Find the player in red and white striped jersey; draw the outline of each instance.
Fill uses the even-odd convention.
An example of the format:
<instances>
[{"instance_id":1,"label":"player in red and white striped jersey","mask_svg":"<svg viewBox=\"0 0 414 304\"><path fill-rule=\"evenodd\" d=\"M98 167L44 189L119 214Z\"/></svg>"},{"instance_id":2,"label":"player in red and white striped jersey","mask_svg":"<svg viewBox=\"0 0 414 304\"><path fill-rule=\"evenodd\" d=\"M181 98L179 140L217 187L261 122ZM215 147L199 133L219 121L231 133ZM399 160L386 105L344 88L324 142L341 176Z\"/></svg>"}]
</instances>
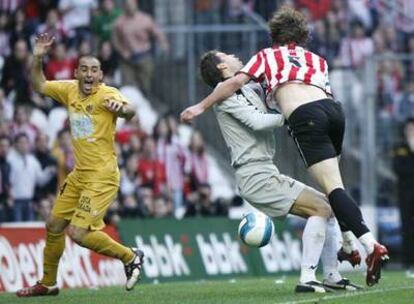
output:
<instances>
[{"instance_id":1,"label":"player in red and white striped jersey","mask_svg":"<svg viewBox=\"0 0 414 304\"><path fill-rule=\"evenodd\" d=\"M329 83L327 64L325 59L313 53L294 43L290 43L287 45L270 47L262 50L251 58L249 62L238 72L244 73L254 80L260 81L264 79L267 85L268 106L271 108L277 108L277 106L272 93L285 83L301 83L318 87L327 94L332 95Z\"/></svg>"},{"instance_id":2,"label":"player in red and white striped jersey","mask_svg":"<svg viewBox=\"0 0 414 304\"><path fill-rule=\"evenodd\" d=\"M345 119L341 104L333 100L328 77L328 68L325 60L319 56L310 52L303 48L309 36L309 31L303 15L293 9L285 7L276 12L269 23L272 40L272 47L261 50L233 77L226 80L207 97L199 103L184 110L181 114L182 121L189 122L216 103L221 102L231 96L250 80L260 81L265 80L268 88L267 104L271 107L277 106L288 122L291 134L310 173L318 183L328 198L332 208L343 232L344 242L337 258L349 260L353 265L356 260L357 251L350 241L352 233L356 236L367 252L367 269L366 284L371 286L379 282L382 264L389 259L387 249L376 241L363 219L362 214L358 206L351 196L345 191L339 167L339 157L341 153L345 126Z\"/></svg>"}]
</instances>

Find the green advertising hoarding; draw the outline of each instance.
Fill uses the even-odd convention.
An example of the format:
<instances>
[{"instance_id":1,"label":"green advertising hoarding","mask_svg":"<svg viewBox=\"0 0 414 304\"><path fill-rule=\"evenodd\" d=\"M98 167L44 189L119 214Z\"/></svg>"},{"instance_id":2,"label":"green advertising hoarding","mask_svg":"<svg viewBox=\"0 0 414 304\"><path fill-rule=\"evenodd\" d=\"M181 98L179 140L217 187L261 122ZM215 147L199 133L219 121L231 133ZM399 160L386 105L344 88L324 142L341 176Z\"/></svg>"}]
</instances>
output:
<instances>
[{"instance_id":1,"label":"green advertising hoarding","mask_svg":"<svg viewBox=\"0 0 414 304\"><path fill-rule=\"evenodd\" d=\"M239 240L237 232L239 221L225 218L195 218L182 220L168 219L150 219L124 220L119 223L118 227L121 238L128 246L141 248L145 253L144 274L145 279L163 281L226 278L248 276L277 275L283 273L294 272L300 270L301 253L300 240L281 222L275 223L276 230L269 244L261 248L254 248L246 246Z\"/></svg>"}]
</instances>

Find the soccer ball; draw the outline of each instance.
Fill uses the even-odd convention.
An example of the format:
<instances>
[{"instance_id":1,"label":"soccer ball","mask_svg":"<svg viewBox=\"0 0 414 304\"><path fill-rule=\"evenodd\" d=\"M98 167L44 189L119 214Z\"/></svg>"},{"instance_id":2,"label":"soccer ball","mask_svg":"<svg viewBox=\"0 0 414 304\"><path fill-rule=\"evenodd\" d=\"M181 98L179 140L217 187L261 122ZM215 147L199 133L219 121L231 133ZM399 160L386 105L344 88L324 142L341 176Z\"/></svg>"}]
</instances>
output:
<instances>
[{"instance_id":1,"label":"soccer ball","mask_svg":"<svg viewBox=\"0 0 414 304\"><path fill-rule=\"evenodd\" d=\"M258 212L251 212L243 217L239 225L238 231L240 239L247 245L255 247L262 247L268 244L273 234L274 229L274 225L270 217L262 213Z\"/></svg>"}]
</instances>

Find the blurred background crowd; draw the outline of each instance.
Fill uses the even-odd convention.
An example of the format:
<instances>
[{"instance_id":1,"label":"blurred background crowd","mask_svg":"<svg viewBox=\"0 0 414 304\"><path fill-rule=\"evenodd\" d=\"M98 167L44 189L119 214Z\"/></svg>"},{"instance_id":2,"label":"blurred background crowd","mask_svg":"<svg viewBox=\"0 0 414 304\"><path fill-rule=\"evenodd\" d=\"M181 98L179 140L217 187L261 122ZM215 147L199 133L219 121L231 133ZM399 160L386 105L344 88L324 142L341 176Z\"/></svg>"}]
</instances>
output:
<instances>
[{"instance_id":1,"label":"blurred background crowd","mask_svg":"<svg viewBox=\"0 0 414 304\"><path fill-rule=\"evenodd\" d=\"M410 0L278 0L100 0L5 0L0 2L0 221L23 221L45 218L52 205L57 189L74 165L66 113L57 103L36 94L29 85L32 43L37 34L47 32L57 37L49 57L44 60L45 74L49 80L71 79L79 56L93 54L101 60L105 84L127 89L140 114L131 121L120 124L116 135L118 156L122 175L118 198L111 207L107 220L114 223L121 217L170 217L228 215L229 208L240 205L241 201L230 186L230 194L222 196L213 193L232 175L225 165L216 165L221 173L212 176L211 158L221 159L213 150L225 150L216 129L203 120L189 131L177 121L177 114L187 105L198 100L207 92L198 79L195 70L200 55L213 47L237 54L244 60L259 49L267 46L269 41L265 22L280 5L291 5L302 11L308 19L312 35L307 48L326 58L329 63L332 85L338 99L346 104L349 123L345 153L353 157L364 149L360 142L352 155L354 143L363 131L366 99L373 94L376 127L374 134L376 141L375 152L379 158L378 192L396 192L385 185L400 183L399 199L386 199L385 206L409 201L409 212L413 213L414 199L414 67L414 1ZM156 118L149 122L141 101L152 109ZM412 228L414 220L410 217L402 224ZM366 85L367 81L374 86L371 95ZM355 119L360 124L355 134L353 128ZM291 170L288 174L298 176Z\"/></svg>"}]
</instances>

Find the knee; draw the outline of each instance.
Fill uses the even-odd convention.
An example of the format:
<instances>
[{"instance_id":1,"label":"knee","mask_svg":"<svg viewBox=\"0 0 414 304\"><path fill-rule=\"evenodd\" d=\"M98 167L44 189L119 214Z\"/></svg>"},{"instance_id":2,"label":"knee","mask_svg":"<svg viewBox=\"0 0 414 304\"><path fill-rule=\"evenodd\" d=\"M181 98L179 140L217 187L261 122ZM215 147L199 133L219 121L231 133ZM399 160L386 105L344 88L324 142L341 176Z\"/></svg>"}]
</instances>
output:
<instances>
[{"instance_id":1,"label":"knee","mask_svg":"<svg viewBox=\"0 0 414 304\"><path fill-rule=\"evenodd\" d=\"M82 245L82 242L87 232L86 231L86 230L75 226L69 225L68 230L67 228L67 233L72 240L76 243L80 245Z\"/></svg>"},{"instance_id":2,"label":"knee","mask_svg":"<svg viewBox=\"0 0 414 304\"><path fill-rule=\"evenodd\" d=\"M50 216L46 221L46 228L48 232L54 233L56 234L63 233L63 232L67 225L67 223L66 221L62 219L58 219Z\"/></svg>"}]
</instances>

